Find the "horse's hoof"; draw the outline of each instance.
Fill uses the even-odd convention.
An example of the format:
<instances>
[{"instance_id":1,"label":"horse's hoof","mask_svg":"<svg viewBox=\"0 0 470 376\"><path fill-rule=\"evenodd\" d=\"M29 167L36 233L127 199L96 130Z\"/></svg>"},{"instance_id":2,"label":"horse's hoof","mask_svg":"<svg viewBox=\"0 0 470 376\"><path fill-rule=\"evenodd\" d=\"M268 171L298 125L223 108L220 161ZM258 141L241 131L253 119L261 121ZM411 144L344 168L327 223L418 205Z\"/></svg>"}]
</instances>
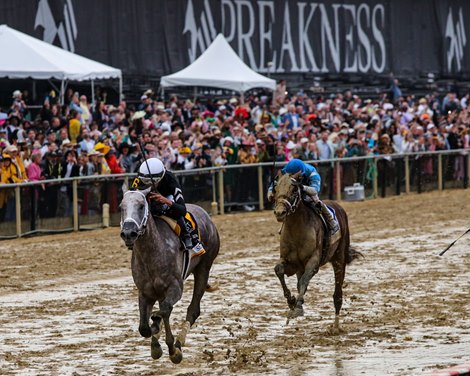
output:
<instances>
[{"instance_id":1,"label":"horse's hoof","mask_svg":"<svg viewBox=\"0 0 470 376\"><path fill-rule=\"evenodd\" d=\"M303 308L299 308L297 307L292 310L289 311L288 318L291 319L292 319L303 316L304 314Z\"/></svg>"},{"instance_id":2,"label":"horse's hoof","mask_svg":"<svg viewBox=\"0 0 470 376\"><path fill-rule=\"evenodd\" d=\"M295 297L292 297L287 299L288 305L291 310L294 310L296 305L297 301Z\"/></svg>"},{"instance_id":3,"label":"horse's hoof","mask_svg":"<svg viewBox=\"0 0 470 376\"><path fill-rule=\"evenodd\" d=\"M162 348L160 344L156 338L152 337L151 346L151 357L154 359L160 359L163 354Z\"/></svg>"},{"instance_id":4,"label":"horse's hoof","mask_svg":"<svg viewBox=\"0 0 470 376\"><path fill-rule=\"evenodd\" d=\"M139 326L139 332L143 337L148 338L152 335L152 332L150 326L146 325L148 326Z\"/></svg>"},{"instance_id":5,"label":"horse's hoof","mask_svg":"<svg viewBox=\"0 0 470 376\"><path fill-rule=\"evenodd\" d=\"M183 358L182 352L179 348L175 348L175 352L171 355L170 356L170 360L175 364L180 364Z\"/></svg>"}]
</instances>

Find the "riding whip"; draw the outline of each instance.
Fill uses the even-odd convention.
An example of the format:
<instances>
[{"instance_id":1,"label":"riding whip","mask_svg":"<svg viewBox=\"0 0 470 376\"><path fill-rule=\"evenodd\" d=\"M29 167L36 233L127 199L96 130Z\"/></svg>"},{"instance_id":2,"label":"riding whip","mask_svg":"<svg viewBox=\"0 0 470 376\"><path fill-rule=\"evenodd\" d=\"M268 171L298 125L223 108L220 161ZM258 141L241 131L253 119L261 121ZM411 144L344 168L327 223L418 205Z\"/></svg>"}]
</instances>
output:
<instances>
[{"instance_id":1,"label":"riding whip","mask_svg":"<svg viewBox=\"0 0 470 376\"><path fill-rule=\"evenodd\" d=\"M271 186L274 182L275 178L275 169L276 161L276 157L274 154L273 159L273 163L271 169L271 180L270 184Z\"/></svg>"},{"instance_id":2,"label":"riding whip","mask_svg":"<svg viewBox=\"0 0 470 376\"><path fill-rule=\"evenodd\" d=\"M446 252L461 238L465 235L470 232L470 228L469 228L455 240L445 249L440 253L439 252L439 256L441 256Z\"/></svg>"}]
</instances>

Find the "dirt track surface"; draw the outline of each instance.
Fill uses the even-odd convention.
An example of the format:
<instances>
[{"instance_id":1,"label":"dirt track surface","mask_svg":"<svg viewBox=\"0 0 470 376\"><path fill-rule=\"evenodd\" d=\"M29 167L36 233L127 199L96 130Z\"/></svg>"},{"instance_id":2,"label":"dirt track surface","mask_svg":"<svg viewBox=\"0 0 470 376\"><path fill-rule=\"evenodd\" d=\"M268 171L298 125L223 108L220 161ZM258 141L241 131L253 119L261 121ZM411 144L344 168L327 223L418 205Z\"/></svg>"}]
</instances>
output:
<instances>
[{"instance_id":1,"label":"dirt track surface","mask_svg":"<svg viewBox=\"0 0 470 376\"><path fill-rule=\"evenodd\" d=\"M396 375L426 374L435 369L470 361L470 296L470 236L463 238L442 258L436 255L469 227L470 191L459 190L344 204L349 216L353 244L364 253L365 259L356 261L347 268L341 321L343 333L332 335L329 329L334 319L332 297L334 280L331 266L323 267L312 280L305 302L305 316L286 325L287 306L273 268L278 259L279 245L277 231L279 227L271 212L230 215L215 218L222 239L222 248L212 272L212 281L219 283L220 289L203 297L201 317L189 333L181 365L173 365L167 355L167 349L163 341L164 356L159 361L151 360L149 340L139 337L137 295L130 273L130 252L122 245L117 228L103 230L0 242L0 369L2 375L108 375L204 375L208 374L363 375L391 374ZM184 296L171 315L177 328L184 318L192 286L192 279L186 282ZM294 289L295 279L290 277L289 286Z\"/></svg>"}]
</instances>

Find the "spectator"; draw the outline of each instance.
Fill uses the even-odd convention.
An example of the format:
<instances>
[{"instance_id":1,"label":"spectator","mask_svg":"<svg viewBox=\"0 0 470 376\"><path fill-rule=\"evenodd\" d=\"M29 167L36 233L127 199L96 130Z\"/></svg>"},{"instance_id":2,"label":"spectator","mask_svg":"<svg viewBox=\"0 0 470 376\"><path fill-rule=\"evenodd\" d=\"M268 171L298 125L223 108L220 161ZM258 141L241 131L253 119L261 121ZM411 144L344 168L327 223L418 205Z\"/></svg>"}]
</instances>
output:
<instances>
[{"instance_id":1,"label":"spectator","mask_svg":"<svg viewBox=\"0 0 470 376\"><path fill-rule=\"evenodd\" d=\"M18 149L15 145L11 145L7 147L6 147L4 151L11 156L11 163L16 169L15 177L16 175L20 181L27 181L27 176L25 168L23 161L23 158L19 155L18 150Z\"/></svg>"},{"instance_id":2,"label":"spectator","mask_svg":"<svg viewBox=\"0 0 470 376\"><path fill-rule=\"evenodd\" d=\"M330 141L329 140L329 136L328 131L324 130L321 134L320 138L317 142L317 146L320 160L332 159L334 155L333 147L332 146Z\"/></svg>"},{"instance_id":3,"label":"spectator","mask_svg":"<svg viewBox=\"0 0 470 376\"><path fill-rule=\"evenodd\" d=\"M27 169L27 175L29 180L32 181L39 181L44 179L44 176L42 175L41 164L41 160L42 158L40 152L34 152L31 157L31 162Z\"/></svg>"},{"instance_id":4,"label":"spectator","mask_svg":"<svg viewBox=\"0 0 470 376\"><path fill-rule=\"evenodd\" d=\"M91 114L90 110L90 106L87 101L87 97L85 95L81 95L79 104L81 111L81 119L83 123L89 125L91 122L92 117Z\"/></svg>"}]
</instances>

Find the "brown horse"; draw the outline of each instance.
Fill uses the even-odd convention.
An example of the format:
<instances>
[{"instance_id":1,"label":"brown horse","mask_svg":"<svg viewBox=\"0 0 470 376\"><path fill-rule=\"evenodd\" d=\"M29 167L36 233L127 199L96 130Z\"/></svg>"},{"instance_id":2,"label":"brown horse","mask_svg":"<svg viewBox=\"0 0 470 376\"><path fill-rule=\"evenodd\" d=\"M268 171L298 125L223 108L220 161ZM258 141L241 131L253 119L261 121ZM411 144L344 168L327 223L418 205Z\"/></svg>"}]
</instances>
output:
<instances>
[{"instance_id":1,"label":"brown horse","mask_svg":"<svg viewBox=\"0 0 470 376\"><path fill-rule=\"evenodd\" d=\"M335 202L328 202L329 206L334 208L341 231L341 238L335 243L328 246L323 254L325 236L329 233L325 229L322 221L318 214L303 202L301 188L295 175L291 176L286 174L280 177L275 192L275 204L274 213L278 221L283 223L280 233L280 262L275 266L275 271L281 283L290 310L288 318L303 316L303 309L304 297L309 283L313 276L318 272L320 267L328 262L332 262L335 278L335 288L333 297L335 309L335 330L339 332L339 315L342 304L342 288L345 275L346 265L362 255L350 246L350 238L347 215L343 208ZM285 275L290 276L296 274L298 281L297 285L298 297L293 297L285 282Z\"/></svg>"}]
</instances>

